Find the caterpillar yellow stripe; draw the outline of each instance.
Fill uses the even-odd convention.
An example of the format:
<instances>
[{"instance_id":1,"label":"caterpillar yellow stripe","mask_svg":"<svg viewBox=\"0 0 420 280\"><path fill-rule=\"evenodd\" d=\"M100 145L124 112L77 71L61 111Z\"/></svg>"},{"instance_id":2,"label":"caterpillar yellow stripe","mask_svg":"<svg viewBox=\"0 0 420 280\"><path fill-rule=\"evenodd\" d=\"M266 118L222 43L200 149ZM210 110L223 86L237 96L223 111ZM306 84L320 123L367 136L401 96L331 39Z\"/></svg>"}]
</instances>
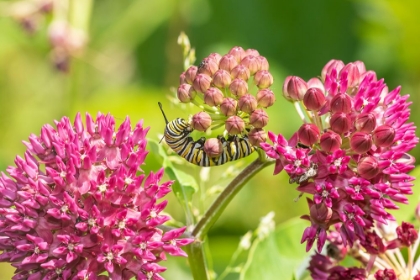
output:
<instances>
[{"instance_id":1,"label":"caterpillar yellow stripe","mask_svg":"<svg viewBox=\"0 0 420 280\"><path fill-rule=\"evenodd\" d=\"M163 111L161 103L158 103L163 114L166 124L164 135L165 141L172 150L192 164L200 166L215 166L222 165L228 162L237 160L246 157L255 151L255 147L251 145L247 136L230 136L226 139L220 135L218 138L222 143L223 151L218 157L209 157L204 150L204 144L207 138L203 137L196 141L194 141L190 135L193 130L188 122L181 118L177 118L169 123Z\"/></svg>"}]
</instances>

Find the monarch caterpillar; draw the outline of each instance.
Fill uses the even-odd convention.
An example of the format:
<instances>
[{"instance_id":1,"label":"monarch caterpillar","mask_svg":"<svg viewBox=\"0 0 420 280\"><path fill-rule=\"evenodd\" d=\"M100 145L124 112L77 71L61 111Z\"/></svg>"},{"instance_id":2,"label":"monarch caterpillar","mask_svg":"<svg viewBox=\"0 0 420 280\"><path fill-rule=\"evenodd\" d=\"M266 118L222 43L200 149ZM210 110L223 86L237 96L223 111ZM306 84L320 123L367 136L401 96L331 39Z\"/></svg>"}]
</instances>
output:
<instances>
[{"instance_id":1,"label":"monarch caterpillar","mask_svg":"<svg viewBox=\"0 0 420 280\"><path fill-rule=\"evenodd\" d=\"M217 157L209 157L204 150L204 144L207 138L203 137L196 141L194 141L190 135L193 130L188 122L181 118L177 118L169 123L162 108L162 103L158 103L164 117L166 124L164 135L165 140L170 148L189 162L196 165L204 167L221 165L227 162L237 160L247 156L256 150L250 143L247 136L229 136L227 140L221 136L217 138L221 141L223 149L222 153Z\"/></svg>"}]
</instances>

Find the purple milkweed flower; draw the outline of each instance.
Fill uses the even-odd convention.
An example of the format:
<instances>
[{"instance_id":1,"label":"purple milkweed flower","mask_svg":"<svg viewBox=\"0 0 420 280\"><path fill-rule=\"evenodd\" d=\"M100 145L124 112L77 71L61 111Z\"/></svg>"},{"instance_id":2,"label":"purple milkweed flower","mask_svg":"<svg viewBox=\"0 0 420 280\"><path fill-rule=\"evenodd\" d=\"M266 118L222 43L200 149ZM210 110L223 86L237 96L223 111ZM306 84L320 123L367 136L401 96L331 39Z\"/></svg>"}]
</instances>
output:
<instances>
[{"instance_id":1,"label":"purple milkweed flower","mask_svg":"<svg viewBox=\"0 0 420 280\"><path fill-rule=\"evenodd\" d=\"M290 176L290 183L299 183L298 190L314 197L308 200L310 214L301 217L310 221L311 225L303 233L302 242L307 242L308 251L317 240L317 248L320 253L328 235L335 228L340 235L344 246L367 241L366 230L371 229L379 224L385 224L394 220L389 210L398 208L395 202L408 203L406 195L412 194L413 177L406 174L414 168L414 158L407 154L420 141L415 135L416 126L408 121L410 114L408 95L402 96L399 87L390 91L382 78L378 80L374 71L367 71L363 63L359 61L345 65L342 61L332 60L324 68L320 79L314 77L307 82L298 77L287 77L283 87L285 98L299 106L307 113L300 112L306 127L311 128L312 134L304 133L301 128L288 140L282 135L268 132L269 138L274 144L264 143L259 144L268 156L276 160L274 175L283 170ZM337 271L337 274L350 272Z\"/></svg>"},{"instance_id":2,"label":"purple milkweed flower","mask_svg":"<svg viewBox=\"0 0 420 280\"><path fill-rule=\"evenodd\" d=\"M29 142L24 142L27 148L24 158L16 156L15 165L7 168L8 175L0 173L0 261L11 263L16 269L13 279L132 279L163 279L158 273L165 271L165 267L158 265L161 260L165 260L166 253L176 256L187 256L179 247L192 243L193 239L181 237L186 228L175 229L165 233L158 227L171 218L161 214L168 201L159 202L170 190L173 181L161 182L163 169L146 175L140 168L148 153L146 135L149 129L144 127L142 120L132 129L128 116L117 129L113 116L98 113L96 121L87 113L85 127L78 113L73 125L67 117L55 122L56 129L47 124L42 127L40 136L30 135Z\"/></svg>"}]
</instances>

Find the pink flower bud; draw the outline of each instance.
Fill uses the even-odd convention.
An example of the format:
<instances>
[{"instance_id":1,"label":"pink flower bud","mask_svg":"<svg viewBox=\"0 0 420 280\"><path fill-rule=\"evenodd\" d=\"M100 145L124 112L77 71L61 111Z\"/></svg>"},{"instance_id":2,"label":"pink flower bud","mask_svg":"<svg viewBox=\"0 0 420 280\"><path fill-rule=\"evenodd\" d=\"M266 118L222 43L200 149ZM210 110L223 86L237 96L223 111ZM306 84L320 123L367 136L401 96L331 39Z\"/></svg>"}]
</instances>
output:
<instances>
[{"instance_id":1,"label":"pink flower bud","mask_svg":"<svg viewBox=\"0 0 420 280\"><path fill-rule=\"evenodd\" d=\"M242 79L246 81L248 80L250 76L250 72L248 68L240 64L231 70L231 76L234 78L238 78Z\"/></svg>"},{"instance_id":2,"label":"pink flower bud","mask_svg":"<svg viewBox=\"0 0 420 280\"><path fill-rule=\"evenodd\" d=\"M231 98L224 98L221 104L220 105L220 110L223 115L227 116L231 116L236 115L237 109L237 102L235 99Z\"/></svg>"},{"instance_id":3,"label":"pink flower bud","mask_svg":"<svg viewBox=\"0 0 420 280\"><path fill-rule=\"evenodd\" d=\"M212 158L220 156L223 151L223 146L220 140L216 138L210 138L205 141L203 149L205 153L206 153L208 157Z\"/></svg>"},{"instance_id":4,"label":"pink flower bud","mask_svg":"<svg viewBox=\"0 0 420 280\"><path fill-rule=\"evenodd\" d=\"M360 176L365 179L369 180L375 177L379 172L379 164L375 157L371 156L369 156L362 158L359 162L357 168L357 170Z\"/></svg>"},{"instance_id":5,"label":"pink flower bud","mask_svg":"<svg viewBox=\"0 0 420 280\"><path fill-rule=\"evenodd\" d=\"M320 139L320 145L322 150L328 153L332 153L339 149L341 149L340 148L342 144L342 140L341 136L336 133L332 131L328 131L322 135Z\"/></svg>"},{"instance_id":6,"label":"pink flower bud","mask_svg":"<svg viewBox=\"0 0 420 280\"><path fill-rule=\"evenodd\" d=\"M191 88L191 85L184 83L179 86L177 90L177 96L179 100L183 103L188 103L192 100L190 95L189 92Z\"/></svg>"},{"instance_id":7,"label":"pink flower bud","mask_svg":"<svg viewBox=\"0 0 420 280\"><path fill-rule=\"evenodd\" d=\"M192 116L192 125L193 129L200 131L206 131L210 126L212 122L212 120L209 114L205 112L199 112Z\"/></svg>"},{"instance_id":8,"label":"pink flower bud","mask_svg":"<svg viewBox=\"0 0 420 280\"><path fill-rule=\"evenodd\" d=\"M338 94L334 96L331 100L330 105L330 109L332 113L342 112L345 113L350 113L352 109L351 98L350 96L345 93L341 94Z\"/></svg>"},{"instance_id":9,"label":"pink flower bud","mask_svg":"<svg viewBox=\"0 0 420 280\"><path fill-rule=\"evenodd\" d=\"M193 82L193 86L196 91L204 93L209 87L210 89L211 81L211 77L205 74L197 74Z\"/></svg>"},{"instance_id":10,"label":"pink flower bud","mask_svg":"<svg viewBox=\"0 0 420 280\"><path fill-rule=\"evenodd\" d=\"M220 69L214 74L213 79L213 84L217 87L221 88L225 88L229 86L231 82L231 78L230 73L225 70L221 69Z\"/></svg>"},{"instance_id":11,"label":"pink flower bud","mask_svg":"<svg viewBox=\"0 0 420 280\"><path fill-rule=\"evenodd\" d=\"M248 49L246 50L245 51L245 56L251 55L255 57L260 56L259 52L257 50L253 49Z\"/></svg>"},{"instance_id":12,"label":"pink flower bud","mask_svg":"<svg viewBox=\"0 0 420 280\"><path fill-rule=\"evenodd\" d=\"M310 111L317 111L322 108L326 102L325 96L323 92L320 88L314 87L313 88L309 88L305 94L303 100L303 102L306 108Z\"/></svg>"},{"instance_id":13,"label":"pink flower bud","mask_svg":"<svg viewBox=\"0 0 420 280\"><path fill-rule=\"evenodd\" d=\"M361 75L365 73L366 72L366 68L364 63L363 62L358 60L359 61L355 61L354 63L358 69L358 70Z\"/></svg>"},{"instance_id":14,"label":"pink flower bud","mask_svg":"<svg viewBox=\"0 0 420 280\"><path fill-rule=\"evenodd\" d=\"M192 85L197 74L198 68L197 66L190 66L185 72L185 80L188 84Z\"/></svg>"},{"instance_id":15,"label":"pink flower bud","mask_svg":"<svg viewBox=\"0 0 420 280\"><path fill-rule=\"evenodd\" d=\"M363 132L355 132L351 137L350 141L350 145L353 150L354 151L358 154L362 154L365 153L370 150L373 144L372 138L371 135Z\"/></svg>"},{"instance_id":16,"label":"pink flower bud","mask_svg":"<svg viewBox=\"0 0 420 280\"><path fill-rule=\"evenodd\" d=\"M214 60L217 65L218 65L222 57L219 53L212 53L207 57Z\"/></svg>"},{"instance_id":17,"label":"pink flower bud","mask_svg":"<svg viewBox=\"0 0 420 280\"><path fill-rule=\"evenodd\" d=\"M373 131L375 129L376 125L376 120L375 116L371 113L361 113L356 117L355 124L355 128L359 131L369 133Z\"/></svg>"},{"instance_id":18,"label":"pink flower bud","mask_svg":"<svg viewBox=\"0 0 420 280\"><path fill-rule=\"evenodd\" d=\"M219 69L218 64L214 59L206 57L206 58L202 59L204 60L199 64L198 69L198 73L203 74L207 74L205 75L211 76Z\"/></svg>"},{"instance_id":19,"label":"pink flower bud","mask_svg":"<svg viewBox=\"0 0 420 280\"><path fill-rule=\"evenodd\" d=\"M204 97L204 101L207 105L212 106L217 106L221 104L224 98L224 96L222 92L217 88L211 87L205 92Z\"/></svg>"},{"instance_id":20,"label":"pink flower bud","mask_svg":"<svg viewBox=\"0 0 420 280\"><path fill-rule=\"evenodd\" d=\"M345 65L343 69L341 69L339 76L340 77L343 75L347 75L347 87L351 88L357 85L358 85L360 77L361 76L358 68L355 63L350 63L346 65Z\"/></svg>"},{"instance_id":21,"label":"pink flower bud","mask_svg":"<svg viewBox=\"0 0 420 280\"><path fill-rule=\"evenodd\" d=\"M317 88L321 89L322 92L325 93L325 89L323 84L322 81L317 78L311 78L307 83L308 88Z\"/></svg>"},{"instance_id":22,"label":"pink flower bud","mask_svg":"<svg viewBox=\"0 0 420 280\"><path fill-rule=\"evenodd\" d=\"M330 123L331 128L333 131L338 133L341 134L345 133L349 131L351 127L351 117L348 115L344 113L336 113L331 116Z\"/></svg>"},{"instance_id":23,"label":"pink flower bud","mask_svg":"<svg viewBox=\"0 0 420 280\"><path fill-rule=\"evenodd\" d=\"M383 125L378 127L377 127L373 133L373 139L375 144L380 147L387 147L391 146L394 142L395 134L395 129L392 127L387 125Z\"/></svg>"},{"instance_id":24,"label":"pink flower bud","mask_svg":"<svg viewBox=\"0 0 420 280\"><path fill-rule=\"evenodd\" d=\"M243 48L241 47L238 46L234 47L227 53L233 55L236 59L238 63L245 57L245 52Z\"/></svg>"},{"instance_id":25,"label":"pink flower bud","mask_svg":"<svg viewBox=\"0 0 420 280\"><path fill-rule=\"evenodd\" d=\"M268 72L269 68L269 64L266 58L262 56L257 56L257 61L258 59L259 65L260 65L259 70L267 70Z\"/></svg>"},{"instance_id":26,"label":"pink flower bud","mask_svg":"<svg viewBox=\"0 0 420 280\"><path fill-rule=\"evenodd\" d=\"M418 237L418 233L414 226L412 224L403 221L401 225L397 227L396 231L398 239L401 243L403 246L407 247L414 244L417 241Z\"/></svg>"},{"instance_id":27,"label":"pink flower bud","mask_svg":"<svg viewBox=\"0 0 420 280\"><path fill-rule=\"evenodd\" d=\"M299 142L305 145L310 147L314 144L317 143L320 138L320 133L319 129L316 125L307 123L308 124L304 124L299 128L298 132Z\"/></svg>"},{"instance_id":28,"label":"pink flower bud","mask_svg":"<svg viewBox=\"0 0 420 280\"><path fill-rule=\"evenodd\" d=\"M253 95L249 94L244 94L246 95L241 96L238 102L238 106L239 110L244 112L246 113L250 113L256 109L257 107L257 101Z\"/></svg>"},{"instance_id":29,"label":"pink flower bud","mask_svg":"<svg viewBox=\"0 0 420 280\"><path fill-rule=\"evenodd\" d=\"M184 72L180 75L179 80L181 85L182 84L186 83L186 73Z\"/></svg>"},{"instance_id":30,"label":"pink flower bud","mask_svg":"<svg viewBox=\"0 0 420 280\"><path fill-rule=\"evenodd\" d=\"M253 111L250 116L250 124L256 128L262 128L268 124L269 118L266 112L262 109L257 109Z\"/></svg>"},{"instance_id":31,"label":"pink flower bud","mask_svg":"<svg viewBox=\"0 0 420 280\"><path fill-rule=\"evenodd\" d=\"M258 102L258 106L266 108L272 106L276 100L275 97L274 93L269 89L261 89L263 90L259 90L256 96L257 102Z\"/></svg>"},{"instance_id":32,"label":"pink flower bud","mask_svg":"<svg viewBox=\"0 0 420 280\"><path fill-rule=\"evenodd\" d=\"M244 57L240 63L242 65L248 68L250 72L251 75L254 75L259 69L259 63L256 57L252 55L248 55Z\"/></svg>"},{"instance_id":33,"label":"pink flower bud","mask_svg":"<svg viewBox=\"0 0 420 280\"><path fill-rule=\"evenodd\" d=\"M250 130L248 134L249 142L250 140L251 145L259 147L260 143L265 142L267 138L267 134L266 133L263 129L259 128L254 128Z\"/></svg>"},{"instance_id":34,"label":"pink flower bud","mask_svg":"<svg viewBox=\"0 0 420 280\"><path fill-rule=\"evenodd\" d=\"M286 99L292 101L298 101L303 100L303 98L308 88L306 83L302 78L295 76L290 76L288 77L287 77L283 86L283 94Z\"/></svg>"},{"instance_id":35,"label":"pink flower bud","mask_svg":"<svg viewBox=\"0 0 420 280\"><path fill-rule=\"evenodd\" d=\"M248 85L246 81L237 78L232 81L229 87L230 90L232 94L238 97L240 97L247 93L248 91Z\"/></svg>"},{"instance_id":36,"label":"pink flower bud","mask_svg":"<svg viewBox=\"0 0 420 280\"><path fill-rule=\"evenodd\" d=\"M226 130L230 135L234 135L242 133L242 132L245 128L245 122L240 117L236 116L230 116L226 121L225 126Z\"/></svg>"},{"instance_id":37,"label":"pink flower bud","mask_svg":"<svg viewBox=\"0 0 420 280\"><path fill-rule=\"evenodd\" d=\"M258 88L263 89L270 87L273 83L273 77L269 71L265 70L261 70L257 72L256 71L254 78L254 82L257 86Z\"/></svg>"},{"instance_id":38,"label":"pink flower bud","mask_svg":"<svg viewBox=\"0 0 420 280\"><path fill-rule=\"evenodd\" d=\"M328 75L331 73L332 69L336 69L337 73L339 73L344 66L344 63L340 60L333 60L335 59L331 60L326 64L322 70L321 75L322 80L325 81L325 78L328 73Z\"/></svg>"},{"instance_id":39,"label":"pink flower bud","mask_svg":"<svg viewBox=\"0 0 420 280\"><path fill-rule=\"evenodd\" d=\"M225 54L221 59L219 63L219 68L225 70L229 72L235 67L238 65L238 62L234 56L230 54Z\"/></svg>"},{"instance_id":40,"label":"pink flower bud","mask_svg":"<svg viewBox=\"0 0 420 280\"><path fill-rule=\"evenodd\" d=\"M310 208L310 214L311 220L318 224L327 224L330 220L332 216L333 212L331 208L327 207L324 203L319 203L321 204L313 204Z\"/></svg>"}]
</instances>

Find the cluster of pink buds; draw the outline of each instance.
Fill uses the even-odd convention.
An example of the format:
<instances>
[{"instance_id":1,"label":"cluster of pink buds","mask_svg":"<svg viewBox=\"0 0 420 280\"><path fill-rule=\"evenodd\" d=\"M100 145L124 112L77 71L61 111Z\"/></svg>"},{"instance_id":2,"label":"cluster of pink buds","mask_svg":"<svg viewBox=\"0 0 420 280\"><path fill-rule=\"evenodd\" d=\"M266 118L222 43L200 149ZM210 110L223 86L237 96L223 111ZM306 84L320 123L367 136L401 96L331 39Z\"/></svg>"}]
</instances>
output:
<instances>
[{"instance_id":1,"label":"cluster of pink buds","mask_svg":"<svg viewBox=\"0 0 420 280\"><path fill-rule=\"evenodd\" d=\"M310 271L312 279L317 280L340 279L350 279L403 280L420 280L420 258L418 258L418 252L420 241L418 237L418 232L411 223L402 222L402 225L397 227L395 222L390 222L386 225L382 224L372 229L364 229L365 239L355 242L352 247L344 245L343 240L338 231L333 231L329 233L327 238L328 242L326 255L317 253L311 257L311 259L308 270ZM358 267L344 267L339 264L345 258L352 258L361 265ZM407 253L404 253L403 249L407 249Z\"/></svg>"},{"instance_id":2,"label":"cluster of pink buds","mask_svg":"<svg viewBox=\"0 0 420 280\"><path fill-rule=\"evenodd\" d=\"M184 103L192 103L198 106L203 110L192 117L191 125L194 130L205 131L212 126L217 127L224 125L227 134L234 135L247 134L251 144L257 146L267 138L263 128L268 124L268 116L264 109L273 105L275 98L274 94L269 88L273 83L273 78L269 70L269 65L267 59L260 55L258 51L251 49L244 50L240 47L234 47L226 54L222 56L216 52L203 59L199 66L190 66L180 77L180 85L177 91L177 98Z\"/></svg>"},{"instance_id":3,"label":"cluster of pink buds","mask_svg":"<svg viewBox=\"0 0 420 280\"><path fill-rule=\"evenodd\" d=\"M160 226L170 218L161 214L168 202L160 201L171 189L172 181L160 183L164 169L146 176L139 166L143 163L148 152L145 148L147 143L146 135L149 128L144 128L141 120L132 130L128 117L116 130L114 118L110 115L98 114L96 121L87 113L85 128L78 113L73 126L66 117L55 123L56 129L49 125L42 126L41 136L31 135L26 143L27 149L24 158L16 157L15 164L7 169L9 176L2 172L0 179L0 261L11 263L16 269L14 279L133 279L164 279L158 274L166 269L157 263L166 258L166 253L177 256L187 256L180 248L194 240L182 237L185 228L174 229L164 232Z\"/></svg>"},{"instance_id":4,"label":"cluster of pink buds","mask_svg":"<svg viewBox=\"0 0 420 280\"><path fill-rule=\"evenodd\" d=\"M273 144L260 143L269 157L276 159L275 173L285 170L290 175L290 181L298 183L298 191L311 195L312 199L308 198L309 214L303 217L312 223L303 233L302 242L306 242L308 251L317 240L317 251L321 252L331 228L336 228L344 245L352 247L355 242L369 242L370 235L366 233L376 225L385 224L395 220L388 210L399 208L395 203L407 203L406 195L412 194L412 182L414 178L406 173L414 168L414 158L407 154L420 140L414 135L416 127L408 121L410 113L408 95L400 96L400 86L390 92L382 79L378 80L374 71L366 71L364 64L359 61L345 65L342 61L332 60L322 70L321 79L313 78L306 82L298 77L288 77L283 87L285 97L296 104L304 124L298 130L288 141L282 135L269 132L269 137Z\"/></svg>"}]
</instances>

